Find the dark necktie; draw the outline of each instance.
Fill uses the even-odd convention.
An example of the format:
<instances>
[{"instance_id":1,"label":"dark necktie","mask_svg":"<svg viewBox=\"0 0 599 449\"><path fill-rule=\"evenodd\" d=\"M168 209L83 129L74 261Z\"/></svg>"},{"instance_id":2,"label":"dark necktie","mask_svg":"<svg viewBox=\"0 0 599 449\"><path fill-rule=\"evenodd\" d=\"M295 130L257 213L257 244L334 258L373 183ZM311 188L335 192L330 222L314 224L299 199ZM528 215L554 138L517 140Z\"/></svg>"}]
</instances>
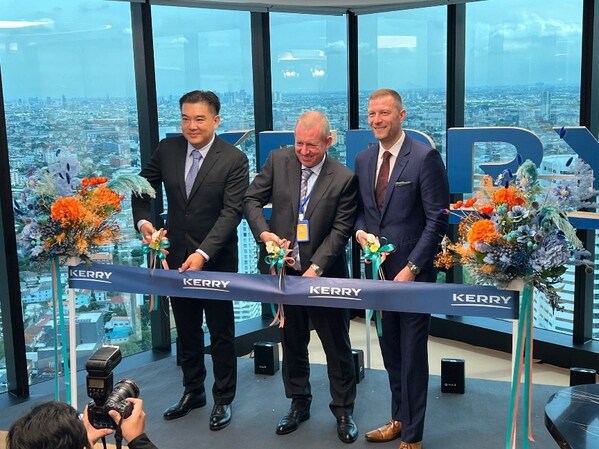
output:
<instances>
[{"instance_id":1,"label":"dark necktie","mask_svg":"<svg viewBox=\"0 0 599 449\"><path fill-rule=\"evenodd\" d=\"M185 180L185 184L187 197L189 197L192 188L196 177L199 171L200 166L200 162L202 158L201 154L197 149L192 152L193 161Z\"/></svg>"},{"instance_id":2,"label":"dark necktie","mask_svg":"<svg viewBox=\"0 0 599 449\"><path fill-rule=\"evenodd\" d=\"M390 160L391 154L388 150L383 153L383 160L378 174L376 183L375 188L375 193L376 203L379 210L383 209L385 194L388 185L390 166Z\"/></svg>"}]
</instances>

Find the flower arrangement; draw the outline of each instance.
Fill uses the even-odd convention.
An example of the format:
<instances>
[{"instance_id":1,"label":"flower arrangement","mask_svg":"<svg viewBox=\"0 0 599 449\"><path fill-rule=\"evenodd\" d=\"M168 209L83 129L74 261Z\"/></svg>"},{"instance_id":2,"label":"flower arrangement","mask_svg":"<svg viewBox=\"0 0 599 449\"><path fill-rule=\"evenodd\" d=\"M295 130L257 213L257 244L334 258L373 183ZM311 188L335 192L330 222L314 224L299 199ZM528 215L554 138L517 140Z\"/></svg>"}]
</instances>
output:
<instances>
[{"instance_id":1,"label":"flower arrangement","mask_svg":"<svg viewBox=\"0 0 599 449\"><path fill-rule=\"evenodd\" d=\"M589 271L592 266L589 252L585 250L567 216L567 212L597 206L590 201L598 192L593 187L594 178L590 166L581 160L570 158L566 164L572 176L551 179L548 186L543 186L539 179L536 165L528 160L523 163L518 157L519 167L515 175L507 169L494 181L489 175L483 178L478 192L470 199L458 202L444 213L459 213L458 238L455 244L445 237L442 243L442 250L435 260L435 266L442 269L450 269L456 261L467 268L475 283L492 284L504 289L513 279L522 278L531 282L534 287L545 295L554 310L560 309L559 286L568 264L586 266Z\"/></svg>"},{"instance_id":2,"label":"flower arrangement","mask_svg":"<svg viewBox=\"0 0 599 449\"><path fill-rule=\"evenodd\" d=\"M283 273L282 269L285 265L290 267L295 265L295 259L289 255L292 251L289 247L290 242L284 239L279 243L272 241L267 241L265 245L267 255L265 257L265 261L269 266L271 274L281 274Z\"/></svg>"},{"instance_id":3,"label":"flower arrangement","mask_svg":"<svg viewBox=\"0 0 599 449\"><path fill-rule=\"evenodd\" d=\"M378 237L370 233L366 233L365 237L366 239L363 248L364 258L367 263L372 263L373 267L372 269L375 277L378 275L381 279L384 279L384 275L381 269L381 265L386 258L387 253L395 251L395 245L387 242L385 237L378 238Z\"/></svg>"},{"instance_id":4,"label":"flower arrangement","mask_svg":"<svg viewBox=\"0 0 599 449\"><path fill-rule=\"evenodd\" d=\"M43 169L34 170L30 173L27 187L22 193L19 200L14 200L15 217L18 224L18 240L21 245L24 255L29 257L33 263L41 264L56 257L61 258L63 262L70 257L78 257L87 262L91 252L101 246L117 241L119 237L120 227L116 217L125 194L147 194L154 197L155 191L145 179L137 175L122 175L110 181L105 177L85 177L78 181L79 164L70 157L61 157L54 163Z\"/></svg>"}]
</instances>

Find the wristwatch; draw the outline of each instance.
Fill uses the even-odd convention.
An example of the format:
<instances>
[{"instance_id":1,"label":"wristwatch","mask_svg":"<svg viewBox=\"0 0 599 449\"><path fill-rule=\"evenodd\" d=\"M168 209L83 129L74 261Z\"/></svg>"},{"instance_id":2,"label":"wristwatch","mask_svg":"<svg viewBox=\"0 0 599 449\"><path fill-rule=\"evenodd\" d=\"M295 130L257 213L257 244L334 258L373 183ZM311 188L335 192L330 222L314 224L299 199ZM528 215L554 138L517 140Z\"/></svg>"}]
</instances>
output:
<instances>
[{"instance_id":1,"label":"wristwatch","mask_svg":"<svg viewBox=\"0 0 599 449\"><path fill-rule=\"evenodd\" d=\"M322 276L323 272L323 269L319 266L313 263L310 266L315 273L319 276Z\"/></svg>"},{"instance_id":2,"label":"wristwatch","mask_svg":"<svg viewBox=\"0 0 599 449\"><path fill-rule=\"evenodd\" d=\"M412 273L416 276L421 273L421 268L414 264L413 262L409 261L407 262L407 266Z\"/></svg>"}]
</instances>

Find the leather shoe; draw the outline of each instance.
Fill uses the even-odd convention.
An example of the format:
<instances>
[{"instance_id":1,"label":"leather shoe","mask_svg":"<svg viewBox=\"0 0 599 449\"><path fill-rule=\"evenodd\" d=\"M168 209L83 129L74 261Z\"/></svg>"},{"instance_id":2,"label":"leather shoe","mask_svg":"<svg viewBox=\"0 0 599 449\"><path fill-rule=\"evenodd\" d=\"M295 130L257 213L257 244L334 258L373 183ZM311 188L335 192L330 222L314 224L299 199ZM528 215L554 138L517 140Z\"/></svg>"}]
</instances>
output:
<instances>
[{"instance_id":1,"label":"leather shoe","mask_svg":"<svg viewBox=\"0 0 599 449\"><path fill-rule=\"evenodd\" d=\"M232 410L230 404L215 404L211 413L209 425L211 430L217 431L222 429L227 426L231 422L232 416Z\"/></svg>"},{"instance_id":2,"label":"leather shoe","mask_svg":"<svg viewBox=\"0 0 599 449\"><path fill-rule=\"evenodd\" d=\"M287 414L279 421L276 431L276 433L280 435L284 435L290 433L298 429L300 423L309 419L310 417L310 413L309 409L302 410L292 407L291 407Z\"/></svg>"},{"instance_id":3,"label":"leather shoe","mask_svg":"<svg viewBox=\"0 0 599 449\"><path fill-rule=\"evenodd\" d=\"M376 442L388 442L396 439L401 436L401 431L402 425L401 421L392 420L383 426L368 432L364 435L367 441Z\"/></svg>"},{"instance_id":4,"label":"leather shoe","mask_svg":"<svg viewBox=\"0 0 599 449\"><path fill-rule=\"evenodd\" d=\"M169 420L176 419L182 417L186 415L193 409L202 407L206 405L206 396L205 392L199 393L190 392L183 395L179 402L166 409L163 415L165 420Z\"/></svg>"},{"instance_id":5,"label":"leather shoe","mask_svg":"<svg viewBox=\"0 0 599 449\"><path fill-rule=\"evenodd\" d=\"M337 417L337 433L340 440L345 443L352 443L357 440L358 434L358 429L351 415L344 415Z\"/></svg>"},{"instance_id":6,"label":"leather shoe","mask_svg":"<svg viewBox=\"0 0 599 449\"><path fill-rule=\"evenodd\" d=\"M423 449L423 447L422 442L414 442L412 443L402 442L399 447L398 449Z\"/></svg>"}]
</instances>

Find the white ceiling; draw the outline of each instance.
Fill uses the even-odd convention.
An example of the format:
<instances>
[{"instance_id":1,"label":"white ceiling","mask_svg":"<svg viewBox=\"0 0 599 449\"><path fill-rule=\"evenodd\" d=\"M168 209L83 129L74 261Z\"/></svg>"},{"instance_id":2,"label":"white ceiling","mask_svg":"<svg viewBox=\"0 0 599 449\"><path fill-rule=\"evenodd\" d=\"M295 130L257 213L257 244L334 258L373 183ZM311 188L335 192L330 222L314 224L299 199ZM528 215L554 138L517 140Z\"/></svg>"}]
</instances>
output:
<instances>
[{"instance_id":1,"label":"white ceiling","mask_svg":"<svg viewBox=\"0 0 599 449\"><path fill-rule=\"evenodd\" d=\"M349 11L359 14L363 14L421 7L457 4L481 0L148 0L152 4L205 7L209 8L245 10L264 12L271 11L302 12L324 14L343 14Z\"/></svg>"}]
</instances>

